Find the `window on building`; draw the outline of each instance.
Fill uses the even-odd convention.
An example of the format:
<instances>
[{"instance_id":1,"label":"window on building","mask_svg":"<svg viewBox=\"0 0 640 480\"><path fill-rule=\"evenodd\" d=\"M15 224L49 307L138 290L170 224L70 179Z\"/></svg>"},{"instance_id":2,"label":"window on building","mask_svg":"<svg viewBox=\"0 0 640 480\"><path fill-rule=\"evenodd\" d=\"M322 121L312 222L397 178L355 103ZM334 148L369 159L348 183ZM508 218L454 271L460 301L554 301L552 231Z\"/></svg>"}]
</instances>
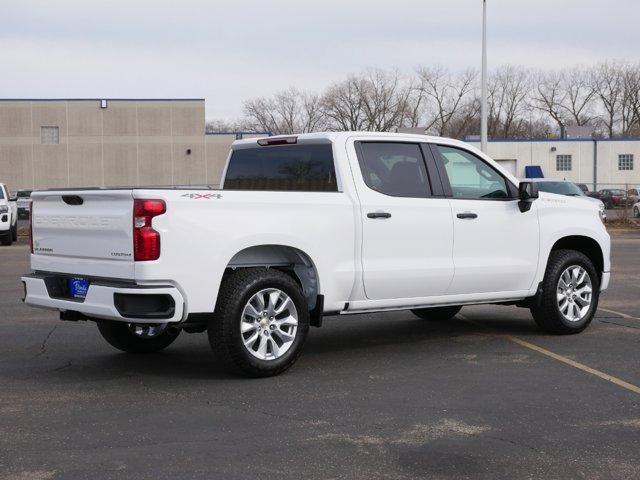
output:
<instances>
[{"instance_id":1,"label":"window on building","mask_svg":"<svg viewBox=\"0 0 640 480\"><path fill-rule=\"evenodd\" d=\"M563 155L556 155L556 171L572 171L572 155L561 154Z\"/></svg>"},{"instance_id":2,"label":"window on building","mask_svg":"<svg viewBox=\"0 0 640 480\"><path fill-rule=\"evenodd\" d=\"M618 169L622 171L623 170L633 170L633 154L620 154L618 157Z\"/></svg>"},{"instance_id":3,"label":"window on building","mask_svg":"<svg viewBox=\"0 0 640 480\"><path fill-rule=\"evenodd\" d=\"M41 126L41 144L47 144L51 145L55 144L59 144L59 127L55 126Z\"/></svg>"}]
</instances>

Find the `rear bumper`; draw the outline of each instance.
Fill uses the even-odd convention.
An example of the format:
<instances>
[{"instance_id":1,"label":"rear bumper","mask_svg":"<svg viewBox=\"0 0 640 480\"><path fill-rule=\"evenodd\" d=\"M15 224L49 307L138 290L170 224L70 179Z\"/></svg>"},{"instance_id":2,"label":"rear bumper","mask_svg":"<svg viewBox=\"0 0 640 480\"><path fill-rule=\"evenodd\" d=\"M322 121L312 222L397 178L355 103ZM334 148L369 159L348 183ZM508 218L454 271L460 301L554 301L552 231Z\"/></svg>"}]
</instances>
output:
<instances>
[{"instance_id":1,"label":"rear bumper","mask_svg":"<svg viewBox=\"0 0 640 480\"><path fill-rule=\"evenodd\" d=\"M21 277L25 291L24 302L31 306L67 312L77 312L87 317L120 321L130 323L156 323L179 322L184 318L184 298L176 287L169 285L141 285L116 283L110 284L104 281L91 282L84 300L79 300L55 296L49 281L52 275L42 274L32 274ZM147 311L139 309L147 305L158 305L153 299L163 299L163 303L155 309Z\"/></svg>"}]
</instances>

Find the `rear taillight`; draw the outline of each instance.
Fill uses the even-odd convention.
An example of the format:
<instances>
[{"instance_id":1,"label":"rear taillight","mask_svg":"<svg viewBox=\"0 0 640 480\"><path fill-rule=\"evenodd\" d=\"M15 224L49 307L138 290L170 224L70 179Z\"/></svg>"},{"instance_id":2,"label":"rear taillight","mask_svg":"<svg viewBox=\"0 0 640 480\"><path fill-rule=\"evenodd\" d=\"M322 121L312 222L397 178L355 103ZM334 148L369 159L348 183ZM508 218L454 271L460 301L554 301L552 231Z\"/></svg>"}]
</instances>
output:
<instances>
[{"instance_id":1,"label":"rear taillight","mask_svg":"<svg viewBox=\"0 0 640 480\"><path fill-rule=\"evenodd\" d=\"M157 260L160 255L160 234L152 228L152 219L156 216L163 214L166 210L166 205L163 200L149 199L134 199L133 216L133 235L134 257L134 261L142 261Z\"/></svg>"},{"instance_id":2,"label":"rear taillight","mask_svg":"<svg viewBox=\"0 0 640 480\"><path fill-rule=\"evenodd\" d=\"M29 234L30 246L30 250L32 254L34 253L33 240L33 222L34 208L33 210L34 205L32 200L29 200L30 204L29 213Z\"/></svg>"}]
</instances>

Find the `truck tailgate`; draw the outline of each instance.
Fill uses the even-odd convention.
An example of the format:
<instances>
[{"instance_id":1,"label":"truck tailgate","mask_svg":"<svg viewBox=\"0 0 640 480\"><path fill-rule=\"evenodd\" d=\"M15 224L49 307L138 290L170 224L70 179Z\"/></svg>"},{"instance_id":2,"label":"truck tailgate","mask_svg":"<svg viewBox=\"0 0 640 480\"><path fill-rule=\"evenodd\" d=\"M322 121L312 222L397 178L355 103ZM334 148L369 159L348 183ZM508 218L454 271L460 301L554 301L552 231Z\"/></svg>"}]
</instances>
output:
<instances>
[{"instance_id":1,"label":"truck tailgate","mask_svg":"<svg viewBox=\"0 0 640 480\"><path fill-rule=\"evenodd\" d=\"M33 250L31 262L33 270L129 279L134 277L133 241L133 203L132 190L98 190L47 191L34 192L32 208Z\"/></svg>"}]
</instances>

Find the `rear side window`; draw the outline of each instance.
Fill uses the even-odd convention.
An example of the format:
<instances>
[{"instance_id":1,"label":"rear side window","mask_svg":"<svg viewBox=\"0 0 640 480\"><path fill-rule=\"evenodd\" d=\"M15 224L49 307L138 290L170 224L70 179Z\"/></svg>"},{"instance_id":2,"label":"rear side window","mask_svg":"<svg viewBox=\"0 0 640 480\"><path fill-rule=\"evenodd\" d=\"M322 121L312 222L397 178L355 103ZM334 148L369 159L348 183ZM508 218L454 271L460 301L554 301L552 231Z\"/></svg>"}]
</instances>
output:
<instances>
[{"instance_id":1,"label":"rear side window","mask_svg":"<svg viewBox=\"0 0 640 480\"><path fill-rule=\"evenodd\" d=\"M224 190L314 191L337 191L337 183L331 144L302 144L300 145L271 146L234 150L231 156L224 181Z\"/></svg>"},{"instance_id":2,"label":"rear side window","mask_svg":"<svg viewBox=\"0 0 640 480\"><path fill-rule=\"evenodd\" d=\"M383 194L400 197L427 197L429 193L428 179L424 162L420 148L418 144L406 143L360 142L359 162L364 180L368 187Z\"/></svg>"}]
</instances>

